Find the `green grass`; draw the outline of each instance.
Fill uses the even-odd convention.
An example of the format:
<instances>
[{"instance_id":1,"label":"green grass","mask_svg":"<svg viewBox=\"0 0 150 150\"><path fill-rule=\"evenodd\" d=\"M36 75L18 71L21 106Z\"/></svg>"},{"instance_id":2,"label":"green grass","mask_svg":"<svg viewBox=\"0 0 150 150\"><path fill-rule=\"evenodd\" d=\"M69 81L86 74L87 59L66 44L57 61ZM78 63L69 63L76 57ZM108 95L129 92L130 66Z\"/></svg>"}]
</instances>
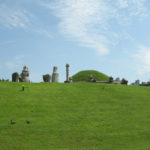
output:
<instances>
[{"instance_id":1,"label":"green grass","mask_svg":"<svg viewBox=\"0 0 150 150\"><path fill-rule=\"evenodd\" d=\"M120 85L85 83L57 84L40 83L36 84L25 83L25 91L21 91L21 83L5 83L1 82L0 85L0 150L150 150L150 87L137 87ZM11 118L17 124L11 125L10 123ZM31 121L31 124L26 124L26 120Z\"/></svg>"},{"instance_id":2,"label":"green grass","mask_svg":"<svg viewBox=\"0 0 150 150\"><path fill-rule=\"evenodd\" d=\"M89 81L91 74L93 78L97 80L95 81L108 81L109 79L110 78L106 75L100 72L93 70L83 70L85 71L81 71L72 76L73 81L77 82L78 81Z\"/></svg>"}]
</instances>

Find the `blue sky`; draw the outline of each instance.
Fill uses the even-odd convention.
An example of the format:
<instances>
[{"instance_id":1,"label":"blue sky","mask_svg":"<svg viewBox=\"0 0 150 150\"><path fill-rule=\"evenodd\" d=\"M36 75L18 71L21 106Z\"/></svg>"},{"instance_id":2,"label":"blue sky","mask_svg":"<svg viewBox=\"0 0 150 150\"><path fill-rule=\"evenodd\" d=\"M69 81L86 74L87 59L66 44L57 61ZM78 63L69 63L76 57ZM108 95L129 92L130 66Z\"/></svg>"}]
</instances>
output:
<instances>
[{"instance_id":1,"label":"blue sky","mask_svg":"<svg viewBox=\"0 0 150 150\"><path fill-rule=\"evenodd\" d=\"M41 82L43 74L52 73L53 66L57 66L59 70L61 83L65 80L65 64L70 63L70 76L81 70L85 70L90 69L97 70L115 78L118 77L127 79L131 82L139 79L142 81L146 81L150 80L150 1L146 0L0 0L0 53L1 51L0 60L0 78L11 79L11 74L16 71L20 73L24 65L28 65L30 72L30 79L34 82Z\"/></svg>"}]
</instances>

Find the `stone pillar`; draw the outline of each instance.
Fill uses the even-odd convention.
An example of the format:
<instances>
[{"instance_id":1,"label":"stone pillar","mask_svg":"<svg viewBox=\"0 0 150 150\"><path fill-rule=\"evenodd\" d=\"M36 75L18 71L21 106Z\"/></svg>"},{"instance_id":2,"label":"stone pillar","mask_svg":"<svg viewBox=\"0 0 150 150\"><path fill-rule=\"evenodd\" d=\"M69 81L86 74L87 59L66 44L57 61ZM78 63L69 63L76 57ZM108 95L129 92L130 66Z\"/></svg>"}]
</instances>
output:
<instances>
[{"instance_id":1,"label":"stone pillar","mask_svg":"<svg viewBox=\"0 0 150 150\"><path fill-rule=\"evenodd\" d=\"M24 66L21 74L21 81L24 82L30 82L29 77L29 71L27 66Z\"/></svg>"},{"instance_id":2,"label":"stone pillar","mask_svg":"<svg viewBox=\"0 0 150 150\"><path fill-rule=\"evenodd\" d=\"M12 82L19 82L19 73L16 72L12 74Z\"/></svg>"},{"instance_id":3,"label":"stone pillar","mask_svg":"<svg viewBox=\"0 0 150 150\"><path fill-rule=\"evenodd\" d=\"M58 69L55 65L53 68L52 81L54 83L58 83L59 81L59 76Z\"/></svg>"},{"instance_id":4,"label":"stone pillar","mask_svg":"<svg viewBox=\"0 0 150 150\"><path fill-rule=\"evenodd\" d=\"M69 66L70 68L69 64L66 64L66 82L69 82Z\"/></svg>"}]
</instances>

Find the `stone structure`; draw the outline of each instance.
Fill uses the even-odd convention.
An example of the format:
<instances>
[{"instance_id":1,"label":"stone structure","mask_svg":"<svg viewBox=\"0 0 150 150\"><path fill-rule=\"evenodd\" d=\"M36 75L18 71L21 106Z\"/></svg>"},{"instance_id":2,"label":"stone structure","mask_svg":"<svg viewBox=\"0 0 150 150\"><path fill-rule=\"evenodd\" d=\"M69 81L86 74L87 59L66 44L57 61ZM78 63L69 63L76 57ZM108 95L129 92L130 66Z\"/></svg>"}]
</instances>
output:
<instances>
[{"instance_id":1,"label":"stone structure","mask_svg":"<svg viewBox=\"0 0 150 150\"><path fill-rule=\"evenodd\" d=\"M66 64L66 79L65 83L69 83L70 82L69 77L69 66L70 68L69 64Z\"/></svg>"},{"instance_id":2,"label":"stone structure","mask_svg":"<svg viewBox=\"0 0 150 150\"><path fill-rule=\"evenodd\" d=\"M119 77L118 77L112 82L115 84L121 84L121 81Z\"/></svg>"},{"instance_id":3,"label":"stone structure","mask_svg":"<svg viewBox=\"0 0 150 150\"><path fill-rule=\"evenodd\" d=\"M114 80L117 82L121 82L120 78L118 77Z\"/></svg>"},{"instance_id":4,"label":"stone structure","mask_svg":"<svg viewBox=\"0 0 150 150\"><path fill-rule=\"evenodd\" d=\"M134 84L135 85L139 86L140 84L140 80L136 80Z\"/></svg>"},{"instance_id":5,"label":"stone structure","mask_svg":"<svg viewBox=\"0 0 150 150\"><path fill-rule=\"evenodd\" d=\"M20 82L30 82L29 77L29 71L27 66L24 66L22 72L20 76L20 80L19 78Z\"/></svg>"},{"instance_id":6,"label":"stone structure","mask_svg":"<svg viewBox=\"0 0 150 150\"><path fill-rule=\"evenodd\" d=\"M53 68L52 79L53 84L54 83L58 83L59 81L59 76L58 69L55 65Z\"/></svg>"},{"instance_id":7,"label":"stone structure","mask_svg":"<svg viewBox=\"0 0 150 150\"><path fill-rule=\"evenodd\" d=\"M95 77L94 79L93 75L90 75L89 78L89 82L96 82Z\"/></svg>"},{"instance_id":8,"label":"stone structure","mask_svg":"<svg viewBox=\"0 0 150 150\"><path fill-rule=\"evenodd\" d=\"M69 77L69 83L72 83L73 81L72 77Z\"/></svg>"},{"instance_id":9,"label":"stone structure","mask_svg":"<svg viewBox=\"0 0 150 150\"><path fill-rule=\"evenodd\" d=\"M43 75L43 81L46 82L51 82L51 75L47 74L45 75Z\"/></svg>"},{"instance_id":10,"label":"stone structure","mask_svg":"<svg viewBox=\"0 0 150 150\"><path fill-rule=\"evenodd\" d=\"M12 74L12 82L19 82L19 73L15 72Z\"/></svg>"}]
</instances>

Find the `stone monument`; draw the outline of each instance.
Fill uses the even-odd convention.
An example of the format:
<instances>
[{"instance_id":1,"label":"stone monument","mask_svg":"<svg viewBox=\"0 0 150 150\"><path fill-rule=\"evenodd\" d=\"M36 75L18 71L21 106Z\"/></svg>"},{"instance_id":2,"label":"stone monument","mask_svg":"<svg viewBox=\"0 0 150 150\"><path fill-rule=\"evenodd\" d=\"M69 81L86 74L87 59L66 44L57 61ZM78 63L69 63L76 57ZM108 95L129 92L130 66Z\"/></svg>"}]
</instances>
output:
<instances>
[{"instance_id":1,"label":"stone monument","mask_svg":"<svg viewBox=\"0 0 150 150\"><path fill-rule=\"evenodd\" d=\"M65 83L69 83L70 82L69 77L69 66L70 68L69 64L66 64L66 79Z\"/></svg>"},{"instance_id":2,"label":"stone monument","mask_svg":"<svg viewBox=\"0 0 150 150\"><path fill-rule=\"evenodd\" d=\"M140 84L140 80L136 80L134 84L135 85L139 86Z\"/></svg>"},{"instance_id":3,"label":"stone monument","mask_svg":"<svg viewBox=\"0 0 150 150\"><path fill-rule=\"evenodd\" d=\"M121 84L121 80L118 76L114 81L115 84Z\"/></svg>"},{"instance_id":4,"label":"stone monument","mask_svg":"<svg viewBox=\"0 0 150 150\"><path fill-rule=\"evenodd\" d=\"M46 82L51 82L51 75L47 74L45 75L43 75L43 81Z\"/></svg>"},{"instance_id":5,"label":"stone monument","mask_svg":"<svg viewBox=\"0 0 150 150\"><path fill-rule=\"evenodd\" d=\"M54 83L58 83L59 81L59 76L58 69L55 65L53 68L52 79L53 84Z\"/></svg>"},{"instance_id":6,"label":"stone monument","mask_svg":"<svg viewBox=\"0 0 150 150\"><path fill-rule=\"evenodd\" d=\"M19 73L15 72L12 74L12 82L19 82Z\"/></svg>"},{"instance_id":7,"label":"stone monument","mask_svg":"<svg viewBox=\"0 0 150 150\"><path fill-rule=\"evenodd\" d=\"M69 77L69 83L72 83L73 81L72 77Z\"/></svg>"},{"instance_id":8,"label":"stone monument","mask_svg":"<svg viewBox=\"0 0 150 150\"><path fill-rule=\"evenodd\" d=\"M21 77L20 80L22 82L30 82L29 77L29 71L27 66L24 66L22 72L20 76Z\"/></svg>"}]
</instances>

